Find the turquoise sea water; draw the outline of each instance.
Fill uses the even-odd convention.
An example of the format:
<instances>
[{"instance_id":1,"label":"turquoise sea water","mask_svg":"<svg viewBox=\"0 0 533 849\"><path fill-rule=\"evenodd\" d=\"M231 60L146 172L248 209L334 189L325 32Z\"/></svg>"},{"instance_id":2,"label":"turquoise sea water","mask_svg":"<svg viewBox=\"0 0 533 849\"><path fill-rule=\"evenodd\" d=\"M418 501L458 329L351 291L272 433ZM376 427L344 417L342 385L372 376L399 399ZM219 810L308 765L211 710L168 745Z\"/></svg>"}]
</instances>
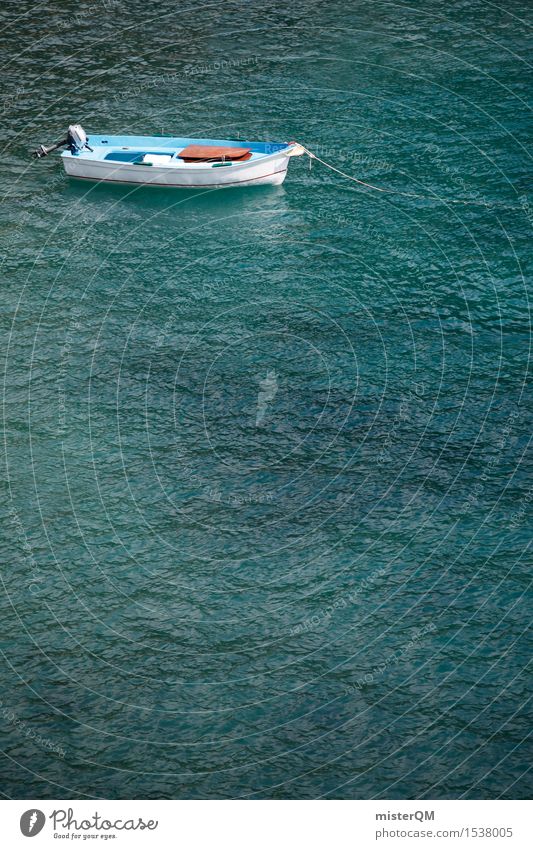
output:
<instances>
[{"instance_id":1,"label":"turquoise sea water","mask_svg":"<svg viewBox=\"0 0 533 849\"><path fill-rule=\"evenodd\" d=\"M531 793L528 607L531 524L531 400L528 383L531 331L527 282L532 214L528 151L528 3L339 2L176 4L71 1L40 6L19 2L3 10L1 225L4 448L3 452L0 737L3 752L1 789L7 797L523 798ZM364 181L430 197L423 200L368 191L305 159L291 160L285 186L198 193L69 183L56 156L32 162L31 148L58 139L72 120L92 131L299 140L327 160Z\"/></svg>"}]
</instances>

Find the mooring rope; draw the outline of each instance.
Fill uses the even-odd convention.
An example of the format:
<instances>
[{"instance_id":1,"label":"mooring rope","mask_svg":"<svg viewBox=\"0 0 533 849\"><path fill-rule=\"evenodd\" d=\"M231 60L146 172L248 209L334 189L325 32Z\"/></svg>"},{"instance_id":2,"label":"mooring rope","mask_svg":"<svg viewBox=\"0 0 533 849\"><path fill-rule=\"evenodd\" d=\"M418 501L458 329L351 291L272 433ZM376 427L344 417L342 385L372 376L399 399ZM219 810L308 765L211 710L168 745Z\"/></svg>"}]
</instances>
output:
<instances>
[{"instance_id":1,"label":"mooring rope","mask_svg":"<svg viewBox=\"0 0 533 849\"><path fill-rule=\"evenodd\" d=\"M361 180L337 168L319 157L300 143L297 143L308 156L311 160L315 160L341 176L360 185L375 191L421 200L437 200L445 203L483 206L487 208L500 208L514 210L524 209L521 205L486 201L484 200L470 200L455 198L441 198L436 195L412 193L386 187L380 187Z\"/></svg>"}]
</instances>

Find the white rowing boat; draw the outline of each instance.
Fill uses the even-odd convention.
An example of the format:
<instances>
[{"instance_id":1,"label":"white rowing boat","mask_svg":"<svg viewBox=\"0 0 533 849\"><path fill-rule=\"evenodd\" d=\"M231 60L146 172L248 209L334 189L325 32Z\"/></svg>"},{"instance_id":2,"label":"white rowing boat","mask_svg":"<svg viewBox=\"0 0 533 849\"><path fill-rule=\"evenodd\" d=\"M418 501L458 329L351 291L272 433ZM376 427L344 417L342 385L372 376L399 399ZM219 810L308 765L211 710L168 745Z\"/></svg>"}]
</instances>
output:
<instances>
[{"instance_id":1,"label":"white rowing boat","mask_svg":"<svg viewBox=\"0 0 533 849\"><path fill-rule=\"evenodd\" d=\"M42 145L33 153L38 159L59 148L66 147L61 156L65 171L71 177L95 181L184 188L207 188L269 184L281 185L285 179L290 156L303 155L304 149L297 143L179 138L160 136L117 136L102 134L87 136L81 125L70 125L66 138L47 148Z\"/></svg>"}]
</instances>

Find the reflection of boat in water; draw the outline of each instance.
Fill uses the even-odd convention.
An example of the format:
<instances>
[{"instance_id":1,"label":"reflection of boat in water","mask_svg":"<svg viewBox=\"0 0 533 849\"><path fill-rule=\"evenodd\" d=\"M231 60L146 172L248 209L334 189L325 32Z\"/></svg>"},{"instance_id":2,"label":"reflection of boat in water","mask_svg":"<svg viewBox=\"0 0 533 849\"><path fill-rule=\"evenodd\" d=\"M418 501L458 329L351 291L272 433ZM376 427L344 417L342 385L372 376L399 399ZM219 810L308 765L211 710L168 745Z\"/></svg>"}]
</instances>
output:
<instances>
[{"instance_id":1,"label":"reflection of boat in water","mask_svg":"<svg viewBox=\"0 0 533 849\"><path fill-rule=\"evenodd\" d=\"M305 153L298 143L178 138L159 136L129 136L93 135L89 139L80 125L70 125L66 139L47 148L42 145L33 153L38 159L59 148L67 146L61 155L65 171L69 176L97 181L186 188L211 188L227 186L272 184L281 186L286 176L289 157Z\"/></svg>"}]
</instances>

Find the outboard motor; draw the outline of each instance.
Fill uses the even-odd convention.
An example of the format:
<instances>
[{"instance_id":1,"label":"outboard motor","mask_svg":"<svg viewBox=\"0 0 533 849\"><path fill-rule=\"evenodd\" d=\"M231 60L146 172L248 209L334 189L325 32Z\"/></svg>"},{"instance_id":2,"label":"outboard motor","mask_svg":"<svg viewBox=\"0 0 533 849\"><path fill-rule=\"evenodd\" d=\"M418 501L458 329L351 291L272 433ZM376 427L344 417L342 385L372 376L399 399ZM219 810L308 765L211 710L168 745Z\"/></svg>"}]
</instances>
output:
<instances>
[{"instance_id":1,"label":"outboard motor","mask_svg":"<svg viewBox=\"0 0 533 849\"><path fill-rule=\"evenodd\" d=\"M41 145L33 152L33 156L37 158L42 158L57 149L64 146L68 146L72 154L87 148L92 151L88 143L88 138L85 131L81 125L76 124L68 126L67 136L66 138L48 147Z\"/></svg>"},{"instance_id":2,"label":"outboard motor","mask_svg":"<svg viewBox=\"0 0 533 849\"><path fill-rule=\"evenodd\" d=\"M72 153L76 150L81 150L88 145L88 139L85 131L81 125L77 124L75 125L70 125L68 129L68 134L67 136L69 145Z\"/></svg>"}]
</instances>

